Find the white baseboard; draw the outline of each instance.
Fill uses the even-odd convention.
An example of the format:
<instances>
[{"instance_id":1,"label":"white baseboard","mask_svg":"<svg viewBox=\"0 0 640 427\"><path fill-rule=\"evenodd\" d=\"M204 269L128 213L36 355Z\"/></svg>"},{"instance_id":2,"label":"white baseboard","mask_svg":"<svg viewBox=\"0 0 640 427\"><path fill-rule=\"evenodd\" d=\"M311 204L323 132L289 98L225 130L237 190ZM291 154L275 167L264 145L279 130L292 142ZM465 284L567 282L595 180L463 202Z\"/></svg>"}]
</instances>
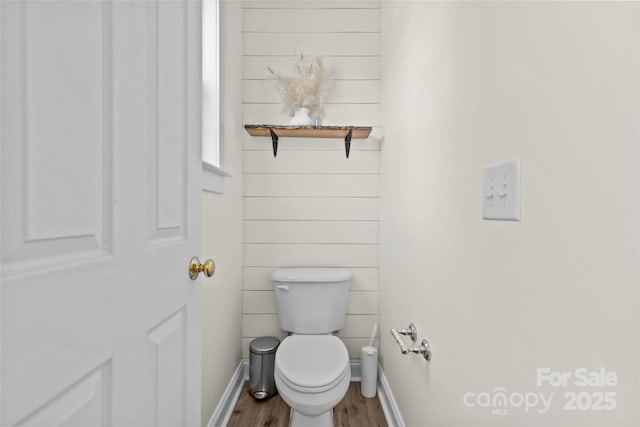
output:
<instances>
[{"instance_id":1,"label":"white baseboard","mask_svg":"<svg viewBox=\"0 0 640 427\"><path fill-rule=\"evenodd\" d=\"M378 396L389 427L405 427L405 424L386 378L383 371L379 365L378 370L377 386Z\"/></svg>"},{"instance_id":2,"label":"white baseboard","mask_svg":"<svg viewBox=\"0 0 640 427\"><path fill-rule=\"evenodd\" d=\"M213 414L206 427L217 427L226 426L231 416L242 389L244 381L244 365L243 361L240 361Z\"/></svg>"},{"instance_id":3,"label":"white baseboard","mask_svg":"<svg viewBox=\"0 0 640 427\"><path fill-rule=\"evenodd\" d=\"M241 391L243 382L249 379L249 359L243 359L239 364L230 381L207 427L218 427L226 425L232 413ZM377 390L378 396L389 427L406 427L388 383L381 368L378 366ZM357 382L361 382L361 368L359 359L350 359L351 373L351 381Z\"/></svg>"},{"instance_id":4,"label":"white baseboard","mask_svg":"<svg viewBox=\"0 0 640 427\"><path fill-rule=\"evenodd\" d=\"M360 359L351 359L350 361L351 375L351 381L354 382L361 382L361 368Z\"/></svg>"}]
</instances>

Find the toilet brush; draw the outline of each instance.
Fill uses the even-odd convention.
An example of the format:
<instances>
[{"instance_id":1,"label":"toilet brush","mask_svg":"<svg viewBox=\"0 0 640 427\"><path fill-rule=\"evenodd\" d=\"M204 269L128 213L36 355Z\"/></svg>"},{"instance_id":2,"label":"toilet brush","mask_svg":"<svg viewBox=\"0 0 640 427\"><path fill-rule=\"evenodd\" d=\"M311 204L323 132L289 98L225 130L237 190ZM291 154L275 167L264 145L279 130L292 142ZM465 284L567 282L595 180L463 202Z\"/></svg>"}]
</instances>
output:
<instances>
[{"instance_id":1,"label":"toilet brush","mask_svg":"<svg viewBox=\"0 0 640 427\"><path fill-rule=\"evenodd\" d=\"M377 334L378 325L376 322L373 327L371 337L368 346L371 347Z\"/></svg>"}]
</instances>

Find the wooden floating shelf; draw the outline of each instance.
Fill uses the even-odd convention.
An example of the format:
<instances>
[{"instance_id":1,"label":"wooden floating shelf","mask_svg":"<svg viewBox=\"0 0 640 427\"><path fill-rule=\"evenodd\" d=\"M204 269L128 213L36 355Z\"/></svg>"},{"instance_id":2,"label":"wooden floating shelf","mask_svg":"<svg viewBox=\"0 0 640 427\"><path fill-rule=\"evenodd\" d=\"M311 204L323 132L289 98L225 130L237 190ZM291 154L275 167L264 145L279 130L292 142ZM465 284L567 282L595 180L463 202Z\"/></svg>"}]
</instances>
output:
<instances>
[{"instance_id":1,"label":"wooden floating shelf","mask_svg":"<svg viewBox=\"0 0 640 427\"><path fill-rule=\"evenodd\" d=\"M372 129L371 127L346 126L295 126L273 125L245 125L246 130L251 136L271 137L269 130L273 130L279 137L325 138L339 138L344 139L350 130L352 132L352 138L357 139L364 139L368 137Z\"/></svg>"},{"instance_id":2,"label":"wooden floating shelf","mask_svg":"<svg viewBox=\"0 0 640 427\"><path fill-rule=\"evenodd\" d=\"M273 148L274 157L277 156L278 141L279 137L323 138L337 138L344 139L345 143L345 147L346 157L349 158L351 139L365 139L371 134L372 127L346 126L308 126L264 125L245 125L245 129L250 135L258 137L271 137Z\"/></svg>"}]
</instances>

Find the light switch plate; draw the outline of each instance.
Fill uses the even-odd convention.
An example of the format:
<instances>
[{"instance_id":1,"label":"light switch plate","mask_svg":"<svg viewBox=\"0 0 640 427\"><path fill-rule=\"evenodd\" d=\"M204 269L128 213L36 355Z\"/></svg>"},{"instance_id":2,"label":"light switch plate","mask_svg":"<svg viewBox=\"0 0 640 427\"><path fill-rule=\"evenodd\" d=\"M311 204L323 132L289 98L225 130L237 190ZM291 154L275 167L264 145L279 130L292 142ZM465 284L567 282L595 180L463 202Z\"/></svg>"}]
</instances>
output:
<instances>
[{"instance_id":1,"label":"light switch plate","mask_svg":"<svg viewBox=\"0 0 640 427\"><path fill-rule=\"evenodd\" d=\"M519 221L521 216L520 207L520 159L484 169L483 189L483 219L496 220L510 220Z\"/></svg>"}]
</instances>

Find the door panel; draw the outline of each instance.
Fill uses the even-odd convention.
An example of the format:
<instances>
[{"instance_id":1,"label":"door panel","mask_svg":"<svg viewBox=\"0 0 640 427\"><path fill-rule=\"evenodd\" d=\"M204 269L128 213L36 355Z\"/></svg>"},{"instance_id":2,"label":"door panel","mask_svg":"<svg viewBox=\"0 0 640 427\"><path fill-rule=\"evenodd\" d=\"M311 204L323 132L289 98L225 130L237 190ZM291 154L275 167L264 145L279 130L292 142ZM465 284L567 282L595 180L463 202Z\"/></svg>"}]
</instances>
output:
<instances>
[{"instance_id":1,"label":"door panel","mask_svg":"<svg viewBox=\"0 0 640 427\"><path fill-rule=\"evenodd\" d=\"M89 425L98 427L110 425L110 396L111 392L110 383L110 364L106 363L84 377L52 399L21 422L18 426L46 426L85 427Z\"/></svg>"},{"instance_id":2,"label":"door panel","mask_svg":"<svg viewBox=\"0 0 640 427\"><path fill-rule=\"evenodd\" d=\"M1 181L1 365L0 425L200 425L200 283L188 280L187 263L199 248L200 94L200 4L194 1L0 1Z\"/></svg>"},{"instance_id":3,"label":"door panel","mask_svg":"<svg viewBox=\"0 0 640 427\"><path fill-rule=\"evenodd\" d=\"M111 108L109 95L104 92L106 56L105 49L105 23L103 19L103 5L97 2L77 2L60 7L56 2L8 2L1 26L10 26L3 34L4 72L3 92L7 93L6 118L3 122L3 138L15 142L2 147L9 160L3 164L3 179L9 184L3 192L3 219L8 226L3 227L2 264L4 274L32 273L38 269L66 263L99 258L110 252L111 219L109 211L111 170L106 159L111 150L111 141L106 131L105 112ZM70 153L83 161L68 162ZM76 56L84 57L82 62L71 60ZM69 9L66 16L60 13L62 9Z\"/></svg>"},{"instance_id":4,"label":"door panel","mask_svg":"<svg viewBox=\"0 0 640 427\"><path fill-rule=\"evenodd\" d=\"M185 310L184 308L158 325L149 333L148 338L151 344L156 375L154 382L155 386L151 392L155 397L155 403L156 425L169 426L180 426L186 424L184 394L184 389L186 382L186 361L184 355L186 337L185 330Z\"/></svg>"},{"instance_id":5,"label":"door panel","mask_svg":"<svg viewBox=\"0 0 640 427\"><path fill-rule=\"evenodd\" d=\"M187 71L185 58L186 34L186 4L177 2L159 2L151 4L151 31L156 35L150 39L151 59L166 65L155 72L149 78L151 95L157 106L152 124L153 140L150 151L151 170L156 172L150 179L150 218L149 222L152 226L150 240L155 243L169 239L179 239L184 237L184 225L185 217L182 208L186 189L185 160L184 146L175 142L185 140L187 136L186 99L186 75ZM176 115L176 110L183 113Z\"/></svg>"}]
</instances>

